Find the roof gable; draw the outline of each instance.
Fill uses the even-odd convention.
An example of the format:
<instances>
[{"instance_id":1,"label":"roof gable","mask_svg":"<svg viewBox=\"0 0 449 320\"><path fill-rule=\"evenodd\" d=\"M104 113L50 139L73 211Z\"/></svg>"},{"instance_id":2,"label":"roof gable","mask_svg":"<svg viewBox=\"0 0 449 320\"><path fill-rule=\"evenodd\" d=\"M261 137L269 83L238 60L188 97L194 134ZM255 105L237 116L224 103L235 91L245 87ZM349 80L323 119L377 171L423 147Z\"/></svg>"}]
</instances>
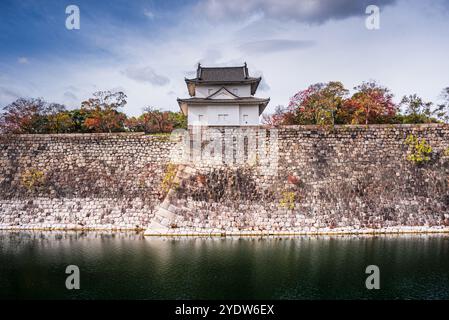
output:
<instances>
[{"instance_id":1,"label":"roof gable","mask_svg":"<svg viewBox=\"0 0 449 320\"><path fill-rule=\"evenodd\" d=\"M234 99L238 98L238 96L234 94L224 87L221 88L212 94L205 98L208 99Z\"/></svg>"}]
</instances>

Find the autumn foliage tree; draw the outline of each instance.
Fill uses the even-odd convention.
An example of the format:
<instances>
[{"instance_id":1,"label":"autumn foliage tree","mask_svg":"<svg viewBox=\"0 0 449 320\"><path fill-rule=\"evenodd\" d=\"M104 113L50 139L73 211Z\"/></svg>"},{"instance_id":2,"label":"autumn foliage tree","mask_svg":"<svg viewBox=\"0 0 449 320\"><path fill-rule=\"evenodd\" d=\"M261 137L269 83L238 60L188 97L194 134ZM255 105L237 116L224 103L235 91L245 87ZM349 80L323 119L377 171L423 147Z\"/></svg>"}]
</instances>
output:
<instances>
[{"instance_id":1,"label":"autumn foliage tree","mask_svg":"<svg viewBox=\"0 0 449 320\"><path fill-rule=\"evenodd\" d=\"M298 124L319 124L328 125L335 124L338 111L342 106L345 98L348 92L341 82L329 82L327 83L319 83L311 85L306 89L298 92L291 98L288 107L287 118Z\"/></svg>"},{"instance_id":2,"label":"autumn foliage tree","mask_svg":"<svg viewBox=\"0 0 449 320\"><path fill-rule=\"evenodd\" d=\"M442 122L449 123L449 87L445 88L441 94L442 103L437 105L425 101L415 94L404 96L398 107L392 100L393 96L389 90L373 81L364 83L354 88L355 92L350 96L341 82L333 82L313 84L306 89L298 92L291 98L288 107L276 106L274 114L263 114L263 123L274 126L283 125L305 125L362 124L385 123L421 123ZM146 107L142 115L128 118L120 109L126 105L127 96L123 92L99 91L94 93L92 97L82 103L81 108L67 110L63 105L56 103L49 103L40 98L20 98L4 107L0 115L0 133L11 133L15 134L32 133L118 132L123 131L154 133L167 133L178 128L187 128L187 117L180 112L162 111L153 107Z\"/></svg>"},{"instance_id":3,"label":"autumn foliage tree","mask_svg":"<svg viewBox=\"0 0 449 320\"><path fill-rule=\"evenodd\" d=\"M295 124L295 114L292 110L281 105L279 105L275 107L275 111L271 114L265 113L262 115L262 122L265 124L272 126L286 125L290 125Z\"/></svg>"},{"instance_id":4,"label":"autumn foliage tree","mask_svg":"<svg viewBox=\"0 0 449 320\"><path fill-rule=\"evenodd\" d=\"M178 112L162 111L156 108L152 107L144 107L144 112L141 116L129 118L126 122L126 127L131 131L142 131L148 133L169 133L174 129L187 127L187 120L185 116Z\"/></svg>"},{"instance_id":5,"label":"autumn foliage tree","mask_svg":"<svg viewBox=\"0 0 449 320\"><path fill-rule=\"evenodd\" d=\"M393 96L388 89L379 85L375 82L365 82L354 88L355 92L352 96L348 97L349 91L345 88L341 82L333 81L333 82L313 84L306 89L298 92L291 98L289 103L288 108L277 108L274 114L264 117L264 123L275 125L282 124L294 124L305 125L309 124L318 125L351 124L390 123L398 120L396 117L398 108L392 100Z\"/></svg>"},{"instance_id":6,"label":"autumn foliage tree","mask_svg":"<svg viewBox=\"0 0 449 320\"><path fill-rule=\"evenodd\" d=\"M398 110L398 108L392 100L393 96L387 88L381 86L375 82L363 82L362 84L354 88L356 91L351 98L346 100L344 108L352 115L351 124L390 123L390 120L394 118Z\"/></svg>"},{"instance_id":7,"label":"autumn foliage tree","mask_svg":"<svg viewBox=\"0 0 449 320\"><path fill-rule=\"evenodd\" d=\"M58 132L57 126L66 120L62 116L66 110L64 106L56 103L48 103L41 98L20 98L5 107L0 117L0 130L5 133L13 133L20 134L29 133L33 134L38 133L54 133Z\"/></svg>"},{"instance_id":8,"label":"autumn foliage tree","mask_svg":"<svg viewBox=\"0 0 449 320\"><path fill-rule=\"evenodd\" d=\"M89 130L95 132L112 132L123 131L126 115L123 113L118 111L118 109L126 105L126 100L127 96L122 92L98 91L93 94L93 97L81 103L81 112L85 114L84 126Z\"/></svg>"}]
</instances>

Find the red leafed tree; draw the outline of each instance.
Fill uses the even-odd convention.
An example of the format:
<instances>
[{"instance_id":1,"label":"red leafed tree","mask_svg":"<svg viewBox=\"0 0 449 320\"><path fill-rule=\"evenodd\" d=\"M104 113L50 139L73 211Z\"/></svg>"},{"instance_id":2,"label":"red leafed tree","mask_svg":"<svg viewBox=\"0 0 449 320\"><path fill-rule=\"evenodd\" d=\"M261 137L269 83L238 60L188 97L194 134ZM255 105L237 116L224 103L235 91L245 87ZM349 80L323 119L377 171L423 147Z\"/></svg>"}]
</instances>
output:
<instances>
[{"instance_id":1,"label":"red leafed tree","mask_svg":"<svg viewBox=\"0 0 449 320\"><path fill-rule=\"evenodd\" d=\"M342 106L344 99L348 92L341 82L332 81L327 83L319 83L311 85L307 89L300 91L294 95L291 99L288 107L289 111L293 116L295 124L313 124L328 125L337 123L338 121L337 115L339 110Z\"/></svg>"},{"instance_id":2,"label":"red leafed tree","mask_svg":"<svg viewBox=\"0 0 449 320\"><path fill-rule=\"evenodd\" d=\"M166 111L161 111L153 107L146 107L143 114L137 118L135 117L129 118L126 122L126 127L131 131L137 132L138 131L143 131L147 133L167 133L171 132L175 128L179 128L184 127L185 117L174 112Z\"/></svg>"},{"instance_id":3,"label":"red leafed tree","mask_svg":"<svg viewBox=\"0 0 449 320\"><path fill-rule=\"evenodd\" d=\"M83 102L82 103L81 110L87 115L83 125L89 130L95 132L110 132L123 131L126 115L123 113L118 111L118 108L123 107L126 103L127 96L122 92L98 91L93 94L93 97Z\"/></svg>"},{"instance_id":4,"label":"red leafed tree","mask_svg":"<svg viewBox=\"0 0 449 320\"><path fill-rule=\"evenodd\" d=\"M351 98L346 100L344 104L344 108L347 114L350 114L352 119L351 122L355 124L387 123L394 118L398 111L398 107L392 100L393 96L388 89L379 85L375 82L365 82L354 88L356 91Z\"/></svg>"},{"instance_id":5,"label":"red leafed tree","mask_svg":"<svg viewBox=\"0 0 449 320\"><path fill-rule=\"evenodd\" d=\"M169 112L163 112L159 110L152 107L145 107L143 116L145 124L148 126L148 132L156 132L167 133L173 131L173 124L171 121Z\"/></svg>"},{"instance_id":6,"label":"red leafed tree","mask_svg":"<svg viewBox=\"0 0 449 320\"><path fill-rule=\"evenodd\" d=\"M262 118L262 122L265 124L272 126L285 125L290 125L295 124L294 115L295 114L288 109L283 106L279 105L275 107L275 112L272 114L263 114Z\"/></svg>"},{"instance_id":7,"label":"red leafed tree","mask_svg":"<svg viewBox=\"0 0 449 320\"><path fill-rule=\"evenodd\" d=\"M65 112L65 106L55 103L48 103L41 98L33 99L35 98L19 98L4 108L3 112L0 116L0 131L6 133L14 133L18 134L27 133L47 133L51 129L49 118L59 114Z\"/></svg>"}]
</instances>

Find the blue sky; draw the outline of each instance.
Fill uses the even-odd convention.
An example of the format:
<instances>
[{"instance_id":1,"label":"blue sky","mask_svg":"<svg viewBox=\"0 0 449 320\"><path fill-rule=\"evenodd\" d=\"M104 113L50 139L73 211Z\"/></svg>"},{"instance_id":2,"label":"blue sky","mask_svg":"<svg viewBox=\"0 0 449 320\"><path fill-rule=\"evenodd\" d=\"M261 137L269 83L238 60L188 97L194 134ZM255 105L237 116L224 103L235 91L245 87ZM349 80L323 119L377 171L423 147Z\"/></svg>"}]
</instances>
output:
<instances>
[{"instance_id":1,"label":"blue sky","mask_svg":"<svg viewBox=\"0 0 449 320\"><path fill-rule=\"evenodd\" d=\"M169 1L133 0L87 1L35 0L1 0L0 8L0 108L20 97L42 97L49 101L63 103L70 108L77 107L96 90L123 90L128 96L128 104L123 111L129 114L139 114L144 106L154 106L169 110L179 110L175 98L188 96L183 78L191 76L197 62L207 65L239 65L246 61L253 76L263 75L264 81L257 94L261 97L271 97L270 110L279 104L286 105L295 92L313 83L340 80L350 89L364 80L375 79L395 92L397 102L402 95L415 92L429 100L437 102L440 91L449 85L449 1L387 0L230 0L226 1L208 0ZM379 30L368 30L365 26L365 7L370 4L378 5L381 9ZM80 8L81 30L66 30L66 7L72 3Z\"/></svg>"}]
</instances>

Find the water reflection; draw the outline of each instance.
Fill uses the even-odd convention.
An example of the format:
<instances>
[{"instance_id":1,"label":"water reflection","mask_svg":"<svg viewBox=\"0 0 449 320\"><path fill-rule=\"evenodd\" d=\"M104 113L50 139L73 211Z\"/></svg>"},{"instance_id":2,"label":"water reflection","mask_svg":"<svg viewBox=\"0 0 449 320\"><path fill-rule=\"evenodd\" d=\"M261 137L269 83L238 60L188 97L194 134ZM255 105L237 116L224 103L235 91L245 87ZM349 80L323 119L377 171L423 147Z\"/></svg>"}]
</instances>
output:
<instances>
[{"instance_id":1,"label":"water reflection","mask_svg":"<svg viewBox=\"0 0 449 320\"><path fill-rule=\"evenodd\" d=\"M347 236L240 238L236 237L220 238L144 238L141 233L63 232L38 232L0 232L0 298L79 298L198 299L300 299L401 298L449 298L449 237L433 235L393 236ZM81 290L69 291L65 289L65 267L70 264L79 265L81 272ZM381 272L381 290L369 291L365 289L365 267L370 264L379 265Z\"/></svg>"}]
</instances>

